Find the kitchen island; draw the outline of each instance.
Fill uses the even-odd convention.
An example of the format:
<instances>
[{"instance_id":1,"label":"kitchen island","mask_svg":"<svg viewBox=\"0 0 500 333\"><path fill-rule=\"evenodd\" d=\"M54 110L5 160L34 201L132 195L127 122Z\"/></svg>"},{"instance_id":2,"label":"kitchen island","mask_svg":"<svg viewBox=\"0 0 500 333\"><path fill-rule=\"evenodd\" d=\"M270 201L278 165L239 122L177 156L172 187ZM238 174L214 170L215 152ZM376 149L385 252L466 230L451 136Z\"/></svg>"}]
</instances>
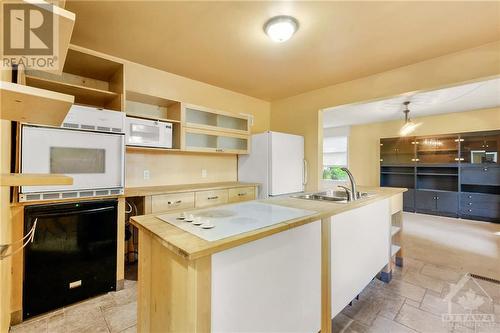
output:
<instances>
[{"instance_id":1,"label":"kitchen island","mask_svg":"<svg viewBox=\"0 0 500 333\"><path fill-rule=\"evenodd\" d=\"M139 229L138 332L291 332L330 332L332 318L358 294L380 272L389 278L396 253L391 250L392 224L401 219L403 189L387 188L371 188L369 197L348 203L320 202L287 197L282 197L190 211L183 217L178 213L160 214L133 217L132 221ZM191 219L189 214L203 218L214 229L190 229L195 227L179 218L185 217ZM246 227L228 232L228 220Z\"/></svg>"}]
</instances>

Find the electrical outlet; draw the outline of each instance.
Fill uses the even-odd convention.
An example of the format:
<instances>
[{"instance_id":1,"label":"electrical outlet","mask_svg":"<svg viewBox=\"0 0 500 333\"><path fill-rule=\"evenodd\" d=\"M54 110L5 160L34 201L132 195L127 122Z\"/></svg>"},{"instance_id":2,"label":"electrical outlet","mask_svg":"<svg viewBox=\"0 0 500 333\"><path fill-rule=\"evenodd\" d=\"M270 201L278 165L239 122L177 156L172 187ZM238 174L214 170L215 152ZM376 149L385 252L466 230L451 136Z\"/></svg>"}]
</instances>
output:
<instances>
[{"instance_id":1,"label":"electrical outlet","mask_svg":"<svg viewBox=\"0 0 500 333\"><path fill-rule=\"evenodd\" d=\"M201 172L202 179L203 178L207 178L207 170L206 169L202 169Z\"/></svg>"},{"instance_id":2,"label":"electrical outlet","mask_svg":"<svg viewBox=\"0 0 500 333\"><path fill-rule=\"evenodd\" d=\"M143 170L143 179L145 180L149 180L150 178L150 171L148 170Z\"/></svg>"}]
</instances>

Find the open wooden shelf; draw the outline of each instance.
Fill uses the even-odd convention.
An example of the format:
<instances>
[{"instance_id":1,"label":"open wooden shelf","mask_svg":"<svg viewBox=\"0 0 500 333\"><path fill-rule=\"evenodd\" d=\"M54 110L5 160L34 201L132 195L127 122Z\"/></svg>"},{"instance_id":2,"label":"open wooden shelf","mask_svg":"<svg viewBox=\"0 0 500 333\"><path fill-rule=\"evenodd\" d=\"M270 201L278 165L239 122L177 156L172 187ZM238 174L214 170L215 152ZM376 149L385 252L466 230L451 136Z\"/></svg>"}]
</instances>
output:
<instances>
[{"instance_id":1,"label":"open wooden shelf","mask_svg":"<svg viewBox=\"0 0 500 333\"><path fill-rule=\"evenodd\" d=\"M75 96L75 103L97 106L104 106L110 103L114 100L119 97L119 94L114 92L69 83L28 75L26 75L26 81L27 85Z\"/></svg>"},{"instance_id":2,"label":"open wooden shelf","mask_svg":"<svg viewBox=\"0 0 500 333\"><path fill-rule=\"evenodd\" d=\"M394 256L400 251L401 247L397 245L392 244L391 247L391 256Z\"/></svg>"},{"instance_id":3,"label":"open wooden shelf","mask_svg":"<svg viewBox=\"0 0 500 333\"><path fill-rule=\"evenodd\" d=\"M164 98L145 94L133 91L126 91L126 104L125 111L128 116L138 117L141 118L176 123L181 123L181 103L177 101L171 100Z\"/></svg>"},{"instance_id":4,"label":"open wooden shelf","mask_svg":"<svg viewBox=\"0 0 500 333\"><path fill-rule=\"evenodd\" d=\"M0 113L1 119L14 121L34 123L44 125L60 126L74 102L74 97L69 95L47 90L22 85L3 81L0 81Z\"/></svg>"},{"instance_id":5,"label":"open wooden shelf","mask_svg":"<svg viewBox=\"0 0 500 333\"><path fill-rule=\"evenodd\" d=\"M71 177L59 174L36 174L14 173L7 174L0 174L0 186L35 186L58 185L73 185L73 180Z\"/></svg>"},{"instance_id":6,"label":"open wooden shelf","mask_svg":"<svg viewBox=\"0 0 500 333\"><path fill-rule=\"evenodd\" d=\"M401 228L396 226L392 226L391 229L391 236L393 236L397 234L401 229Z\"/></svg>"},{"instance_id":7,"label":"open wooden shelf","mask_svg":"<svg viewBox=\"0 0 500 333\"><path fill-rule=\"evenodd\" d=\"M64 9L62 7L54 5L52 8L52 12L51 15L54 15L53 22L57 22L58 26L58 30L57 39L58 45L57 47L58 53L54 55L57 56L59 66L59 70L47 70L53 73L61 73L66 59L74 26L76 17L74 13ZM46 10L48 4L54 2L39 0L35 2L22 0L24 4L29 4L35 6L39 9ZM63 4L64 7L64 1Z\"/></svg>"}]
</instances>

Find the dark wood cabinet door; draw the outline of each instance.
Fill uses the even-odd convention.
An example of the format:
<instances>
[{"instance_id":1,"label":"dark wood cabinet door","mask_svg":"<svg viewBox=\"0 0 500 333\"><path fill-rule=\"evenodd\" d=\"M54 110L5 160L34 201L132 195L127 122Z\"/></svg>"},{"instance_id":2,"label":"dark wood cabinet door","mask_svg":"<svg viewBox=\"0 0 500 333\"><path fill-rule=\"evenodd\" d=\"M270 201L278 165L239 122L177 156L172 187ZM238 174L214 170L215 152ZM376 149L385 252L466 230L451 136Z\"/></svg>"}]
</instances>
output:
<instances>
[{"instance_id":1,"label":"dark wood cabinet door","mask_svg":"<svg viewBox=\"0 0 500 333\"><path fill-rule=\"evenodd\" d=\"M500 185L500 166L481 165L477 165L473 166L469 165L462 167L461 172L461 183L464 184L477 185L496 186Z\"/></svg>"},{"instance_id":2,"label":"dark wood cabinet door","mask_svg":"<svg viewBox=\"0 0 500 333\"><path fill-rule=\"evenodd\" d=\"M427 137L418 138L417 143L417 159L418 163L431 164L438 164L457 163L459 160L459 139L457 135L442 137L443 136Z\"/></svg>"},{"instance_id":3,"label":"dark wood cabinet door","mask_svg":"<svg viewBox=\"0 0 500 333\"><path fill-rule=\"evenodd\" d=\"M437 209L438 212L443 213L457 214L458 212L458 193L454 192L443 192L439 193L436 193L436 197Z\"/></svg>"},{"instance_id":4,"label":"dark wood cabinet door","mask_svg":"<svg viewBox=\"0 0 500 333\"><path fill-rule=\"evenodd\" d=\"M415 197L415 206L417 210L430 211L436 211L437 207L436 200L437 193L433 191L426 191L416 190Z\"/></svg>"},{"instance_id":5,"label":"dark wood cabinet door","mask_svg":"<svg viewBox=\"0 0 500 333\"><path fill-rule=\"evenodd\" d=\"M413 164L415 161L415 146L413 137L402 137L398 138L380 139L380 157L382 165L399 164Z\"/></svg>"},{"instance_id":6,"label":"dark wood cabinet door","mask_svg":"<svg viewBox=\"0 0 500 333\"><path fill-rule=\"evenodd\" d=\"M500 131L490 131L486 132L481 132L461 135L461 157L463 163L480 164L499 164L498 155L500 155Z\"/></svg>"},{"instance_id":7,"label":"dark wood cabinet door","mask_svg":"<svg viewBox=\"0 0 500 333\"><path fill-rule=\"evenodd\" d=\"M408 189L408 191L404 192L403 195L403 207L405 211L414 211L415 207L415 190L413 189Z\"/></svg>"}]
</instances>

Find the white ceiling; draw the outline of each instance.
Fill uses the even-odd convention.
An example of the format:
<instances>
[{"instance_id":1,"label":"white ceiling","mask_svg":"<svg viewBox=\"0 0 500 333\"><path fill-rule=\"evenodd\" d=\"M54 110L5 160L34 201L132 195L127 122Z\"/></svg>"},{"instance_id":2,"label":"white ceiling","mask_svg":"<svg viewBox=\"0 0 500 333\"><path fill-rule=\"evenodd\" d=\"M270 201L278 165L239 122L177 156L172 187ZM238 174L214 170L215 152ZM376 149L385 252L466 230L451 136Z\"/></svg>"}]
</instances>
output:
<instances>
[{"instance_id":1,"label":"white ceiling","mask_svg":"<svg viewBox=\"0 0 500 333\"><path fill-rule=\"evenodd\" d=\"M468 111L477 109L490 108L500 106L500 78L430 91L405 94L392 98L366 103L340 106L324 110L323 119L324 127L335 127L380 122L400 119L404 118L403 111L403 102L407 101L411 102L409 106L411 118L448 113Z\"/></svg>"}]
</instances>

